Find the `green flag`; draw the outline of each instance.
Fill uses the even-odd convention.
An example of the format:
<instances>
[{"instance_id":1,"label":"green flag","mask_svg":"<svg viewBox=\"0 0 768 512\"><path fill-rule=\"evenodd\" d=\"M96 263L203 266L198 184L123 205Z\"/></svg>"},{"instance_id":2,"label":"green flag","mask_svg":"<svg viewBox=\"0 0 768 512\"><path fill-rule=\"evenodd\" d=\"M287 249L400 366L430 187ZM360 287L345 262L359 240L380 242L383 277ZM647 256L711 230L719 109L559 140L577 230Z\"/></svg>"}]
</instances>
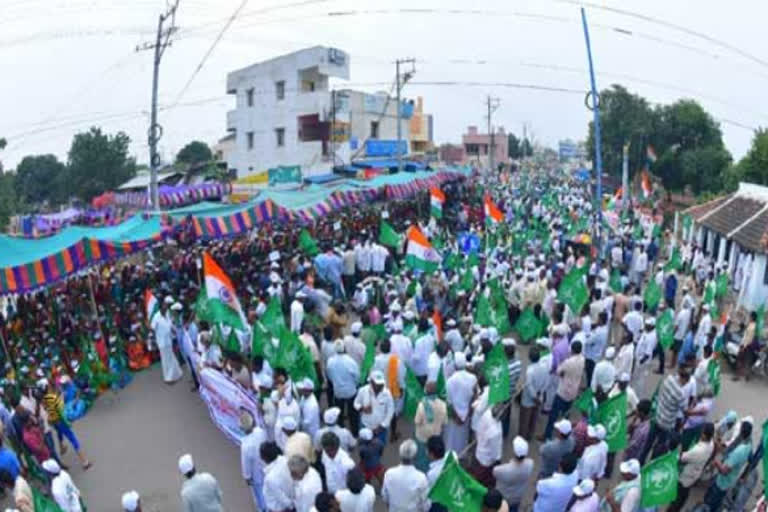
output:
<instances>
[{"instance_id":1,"label":"green flag","mask_svg":"<svg viewBox=\"0 0 768 512\"><path fill-rule=\"evenodd\" d=\"M396 249L400 247L401 243L401 237L388 222L382 220L380 224L379 237L379 242L383 245L391 247Z\"/></svg>"},{"instance_id":2,"label":"green flag","mask_svg":"<svg viewBox=\"0 0 768 512\"><path fill-rule=\"evenodd\" d=\"M444 269L449 270L454 270L458 267L459 261L458 255L452 251L447 253L444 259L443 264Z\"/></svg>"},{"instance_id":3,"label":"green flag","mask_svg":"<svg viewBox=\"0 0 768 512\"><path fill-rule=\"evenodd\" d=\"M591 388L587 387L576 399L573 403L573 408L574 408L580 411L589 413L594 407L594 394Z\"/></svg>"},{"instance_id":4,"label":"green flag","mask_svg":"<svg viewBox=\"0 0 768 512\"><path fill-rule=\"evenodd\" d=\"M299 249L310 257L313 257L320 253L317 242L310 234L306 229L302 229L302 230L299 236L298 243Z\"/></svg>"},{"instance_id":5,"label":"green flag","mask_svg":"<svg viewBox=\"0 0 768 512\"><path fill-rule=\"evenodd\" d=\"M318 381L312 357L308 350L302 343L298 336L287 328L283 327L280 334L280 340L279 351L276 358L276 366L284 368L293 381L297 382L302 379L310 378L317 387Z\"/></svg>"},{"instance_id":6,"label":"green flag","mask_svg":"<svg viewBox=\"0 0 768 512\"><path fill-rule=\"evenodd\" d=\"M405 400L403 412L405 417L411 420L415 417L419 402L423 399L424 393L423 388L410 368L406 368L405 391Z\"/></svg>"},{"instance_id":7,"label":"green flag","mask_svg":"<svg viewBox=\"0 0 768 512\"><path fill-rule=\"evenodd\" d=\"M234 353L241 353L241 345L234 328L233 330L232 328L223 348L224 351Z\"/></svg>"},{"instance_id":8,"label":"green flag","mask_svg":"<svg viewBox=\"0 0 768 512\"><path fill-rule=\"evenodd\" d=\"M273 337L279 337L281 329L281 327L285 327L285 321L280 302L277 296L273 296L261 318L261 322L266 329L270 332Z\"/></svg>"},{"instance_id":9,"label":"green flag","mask_svg":"<svg viewBox=\"0 0 768 512\"><path fill-rule=\"evenodd\" d=\"M665 266L664 269L665 272L669 272L673 270L678 271L682 266L681 257L680 252L678 247L675 247L669 260Z\"/></svg>"},{"instance_id":10,"label":"green flag","mask_svg":"<svg viewBox=\"0 0 768 512\"><path fill-rule=\"evenodd\" d=\"M714 282L711 281L706 284L705 289L703 300L704 303L711 303L715 300L715 295L716 287Z\"/></svg>"},{"instance_id":11,"label":"green flag","mask_svg":"<svg viewBox=\"0 0 768 512\"><path fill-rule=\"evenodd\" d=\"M489 386L489 405L496 404L510 399L510 379L508 367L508 360L502 344L498 342L486 356L483 371L487 382Z\"/></svg>"},{"instance_id":12,"label":"green flag","mask_svg":"<svg viewBox=\"0 0 768 512\"><path fill-rule=\"evenodd\" d=\"M489 300L485 295L485 293L480 293L475 311L474 320L479 326L488 327L493 325L492 310Z\"/></svg>"},{"instance_id":13,"label":"green flag","mask_svg":"<svg viewBox=\"0 0 768 512\"><path fill-rule=\"evenodd\" d=\"M447 396L446 381L443 370L443 365L441 364L436 382L436 392L437 396L443 400L446 400Z\"/></svg>"},{"instance_id":14,"label":"green flag","mask_svg":"<svg viewBox=\"0 0 768 512\"><path fill-rule=\"evenodd\" d=\"M671 310L667 309L658 319L656 323L656 330L658 341L665 350L669 349L673 343L674 339L674 318Z\"/></svg>"},{"instance_id":15,"label":"green flag","mask_svg":"<svg viewBox=\"0 0 768 512\"><path fill-rule=\"evenodd\" d=\"M272 343L270 334L258 320L252 327L252 340L251 351L252 355L264 357L266 360L267 345Z\"/></svg>"},{"instance_id":16,"label":"green flag","mask_svg":"<svg viewBox=\"0 0 768 512\"><path fill-rule=\"evenodd\" d=\"M521 312L514 326L514 330L520 335L521 340L527 343L540 336L543 331L543 326L541 320L538 319L535 314L532 307L529 306Z\"/></svg>"},{"instance_id":17,"label":"green flag","mask_svg":"<svg viewBox=\"0 0 768 512\"><path fill-rule=\"evenodd\" d=\"M574 315L580 316L582 309L588 298L588 290L583 280L583 275L578 269L574 269L562 279L558 291L558 300L569 306Z\"/></svg>"},{"instance_id":18,"label":"green flag","mask_svg":"<svg viewBox=\"0 0 768 512\"><path fill-rule=\"evenodd\" d=\"M679 475L678 470L679 451L675 450L659 457L651 461L642 468L641 473L641 507L652 507L669 504L677 498L677 492Z\"/></svg>"},{"instance_id":19,"label":"green flag","mask_svg":"<svg viewBox=\"0 0 768 512\"><path fill-rule=\"evenodd\" d=\"M615 396L606 400L599 405L597 413L597 421L605 427L606 431L605 441L607 444L610 452L616 452L625 448L627 444L627 400L626 393L622 392Z\"/></svg>"},{"instance_id":20,"label":"green flag","mask_svg":"<svg viewBox=\"0 0 768 512\"><path fill-rule=\"evenodd\" d=\"M62 512L62 509L53 501L48 498L40 492L33 487L31 487L33 496L33 507L35 512Z\"/></svg>"},{"instance_id":21,"label":"green flag","mask_svg":"<svg viewBox=\"0 0 768 512\"><path fill-rule=\"evenodd\" d=\"M429 493L429 500L442 505L451 511L474 512L480 512L487 489L462 468L456 459L455 455L451 452L445 462L443 468Z\"/></svg>"},{"instance_id":22,"label":"green flag","mask_svg":"<svg viewBox=\"0 0 768 512\"><path fill-rule=\"evenodd\" d=\"M197 297L195 304L195 313L197 317L200 321L204 321L209 323L213 323L213 314L209 306L209 301L205 287L202 287Z\"/></svg>"},{"instance_id":23,"label":"green flag","mask_svg":"<svg viewBox=\"0 0 768 512\"><path fill-rule=\"evenodd\" d=\"M756 321L756 326L755 335L760 339L763 335L765 315L765 302L757 308L756 313L757 316Z\"/></svg>"},{"instance_id":24,"label":"green flag","mask_svg":"<svg viewBox=\"0 0 768 512\"><path fill-rule=\"evenodd\" d=\"M719 362L715 358L711 358L709 362L707 367L708 377L708 383L716 397L719 393L721 388L721 368Z\"/></svg>"},{"instance_id":25,"label":"green flag","mask_svg":"<svg viewBox=\"0 0 768 512\"><path fill-rule=\"evenodd\" d=\"M715 294L718 299L726 295L728 287L728 277L726 273L721 273L716 280L716 287Z\"/></svg>"},{"instance_id":26,"label":"green flag","mask_svg":"<svg viewBox=\"0 0 768 512\"><path fill-rule=\"evenodd\" d=\"M622 284L620 273L618 269L614 269L611 274L609 284L614 293L621 293L623 289Z\"/></svg>"},{"instance_id":27,"label":"green flag","mask_svg":"<svg viewBox=\"0 0 768 512\"><path fill-rule=\"evenodd\" d=\"M370 372L374 364L375 354L375 342L374 338L368 337L365 342L366 349L364 357L362 362L360 374L360 385L363 385L367 380Z\"/></svg>"},{"instance_id":28,"label":"green flag","mask_svg":"<svg viewBox=\"0 0 768 512\"><path fill-rule=\"evenodd\" d=\"M644 294L644 299L646 307L651 310L657 307L661 298L661 290L660 286L656 283L655 279L651 279L646 288Z\"/></svg>"},{"instance_id":29,"label":"green flag","mask_svg":"<svg viewBox=\"0 0 768 512\"><path fill-rule=\"evenodd\" d=\"M762 437L763 455L762 459L763 465L763 470L764 488L765 498L768 499L768 419L763 423L762 432Z\"/></svg>"},{"instance_id":30,"label":"green flag","mask_svg":"<svg viewBox=\"0 0 768 512\"><path fill-rule=\"evenodd\" d=\"M459 282L459 288L464 291L468 293L472 291L475 285L473 273L470 269L467 269L462 275Z\"/></svg>"}]
</instances>

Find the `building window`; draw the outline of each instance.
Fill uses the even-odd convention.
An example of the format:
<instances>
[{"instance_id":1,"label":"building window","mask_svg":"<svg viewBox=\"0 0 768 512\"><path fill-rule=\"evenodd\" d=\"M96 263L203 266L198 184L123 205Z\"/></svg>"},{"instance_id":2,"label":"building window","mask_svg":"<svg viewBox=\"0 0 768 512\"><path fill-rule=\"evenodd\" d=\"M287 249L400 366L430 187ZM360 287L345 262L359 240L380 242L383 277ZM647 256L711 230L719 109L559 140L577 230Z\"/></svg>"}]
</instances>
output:
<instances>
[{"instance_id":1,"label":"building window","mask_svg":"<svg viewBox=\"0 0 768 512\"><path fill-rule=\"evenodd\" d=\"M315 82L310 80L303 80L302 83L302 92L314 92L315 90Z\"/></svg>"},{"instance_id":2,"label":"building window","mask_svg":"<svg viewBox=\"0 0 768 512\"><path fill-rule=\"evenodd\" d=\"M246 102L248 107L253 107L254 103L254 88L250 88L246 90Z\"/></svg>"},{"instance_id":3,"label":"building window","mask_svg":"<svg viewBox=\"0 0 768 512\"><path fill-rule=\"evenodd\" d=\"M248 150L252 150L254 147L254 132L247 132L246 134L247 148Z\"/></svg>"},{"instance_id":4,"label":"building window","mask_svg":"<svg viewBox=\"0 0 768 512\"><path fill-rule=\"evenodd\" d=\"M275 131L276 139L276 143L277 147L283 147L285 144L285 129L283 128L276 128Z\"/></svg>"},{"instance_id":5,"label":"building window","mask_svg":"<svg viewBox=\"0 0 768 512\"><path fill-rule=\"evenodd\" d=\"M479 148L478 144L466 144L465 149L467 155L478 155L479 153Z\"/></svg>"},{"instance_id":6,"label":"building window","mask_svg":"<svg viewBox=\"0 0 768 512\"><path fill-rule=\"evenodd\" d=\"M379 137L379 122L377 121L372 121L370 125L370 138L374 139L378 139Z\"/></svg>"},{"instance_id":7,"label":"building window","mask_svg":"<svg viewBox=\"0 0 768 512\"><path fill-rule=\"evenodd\" d=\"M276 84L276 96L277 100L283 100L285 96L285 81L277 81Z\"/></svg>"}]
</instances>

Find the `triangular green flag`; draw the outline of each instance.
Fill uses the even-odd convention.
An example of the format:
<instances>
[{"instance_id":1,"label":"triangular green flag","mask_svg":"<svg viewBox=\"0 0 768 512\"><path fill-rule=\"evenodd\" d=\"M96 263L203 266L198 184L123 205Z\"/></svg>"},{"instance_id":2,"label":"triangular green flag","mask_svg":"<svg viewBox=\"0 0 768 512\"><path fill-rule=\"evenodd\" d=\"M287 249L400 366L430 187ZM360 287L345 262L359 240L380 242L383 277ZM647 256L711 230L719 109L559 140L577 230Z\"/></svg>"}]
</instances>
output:
<instances>
[{"instance_id":1,"label":"triangular green flag","mask_svg":"<svg viewBox=\"0 0 768 512\"><path fill-rule=\"evenodd\" d=\"M375 356L375 339L371 337L368 337L365 342L366 349L364 357L362 362L360 374L360 380L359 382L362 386L367 380L369 374L374 364Z\"/></svg>"},{"instance_id":2,"label":"triangular green flag","mask_svg":"<svg viewBox=\"0 0 768 512\"><path fill-rule=\"evenodd\" d=\"M679 450L674 450L651 461L641 468L641 507L654 507L668 504L675 500L677 496L679 474L678 469Z\"/></svg>"},{"instance_id":3,"label":"triangular green flag","mask_svg":"<svg viewBox=\"0 0 768 512\"><path fill-rule=\"evenodd\" d=\"M241 345L236 333L235 329L231 329L230 333L223 348L224 351L234 353L241 353Z\"/></svg>"},{"instance_id":4,"label":"triangular green flag","mask_svg":"<svg viewBox=\"0 0 768 512\"><path fill-rule=\"evenodd\" d=\"M707 367L708 377L708 382L715 396L719 394L721 387L721 368L719 362L715 358L711 358L709 362Z\"/></svg>"},{"instance_id":5,"label":"triangular green flag","mask_svg":"<svg viewBox=\"0 0 768 512\"><path fill-rule=\"evenodd\" d=\"M481 326L486 327L493 325L492 311L490 303L484 293L480 293L475 311L474 318L475 323Z\"/></svg>"},{"instance_id":6,"label":"triangular green flag","mask_svg":"<svg viewBox=\"0 0 768 512\"><path fill-rule=\"evenodd\" d=\"M558 300L569 306L574 315L579 316L584 305L587 301L589 292L583 280L583 275L578 269L574 269L562 279L558 291Z\"/></svg>"},{"instance_id":7,"label":"triangular green flag","mask_svg":"<svg viewBox=\"0 0 768 512\"><path fill-rule=\"evenodd\" d=\"M613 269L610 277L609 284L614 293L621 293L623 288L622 285L621 277L620 273L617 269Z\"/></svg>"},{"instance_id":8,"label":"triangular green flag","mask_svg":"<svg viewBox=\"0 0 768 512\"><path fill-rule=\"evenodd\" d=\"M480 512L487 489L462 468L456 459L454 453L449 453L443 468L429 493L429 498L432 502L439 503L451 511L474 512Z\"/></svg>"},{"instance_id":9,"label":"triangular green flag","mask_svg":"<svg viewBox=\"0 0 768 512\"><path fill-rule=\"evenodd\" d=\"M305 228L300 233L298 241L298 245L300 250L305 253L309 256L312 257L316 256L320 252L316 241Z\"/></svg>"},{"instance_id":10,"label":"triangular green flag","mask_svg":"<svg viewBox=\"0 0 768 512\"><path fill-rule=\"evenodd\" d=\"M197 317L200 321L204 321L209 323L213 323L213 314L209 307L209 301L205 287L202 287L197 297L195 304L195 313Z\"/></svg>"},{"instance_id":11,"label":"triangular green flag","mask_svg":"<svg viewBox=\"0 0 768 512\"><path fill-rule=\"evenodd\" d=\"M424 393L423 388L410 368L406 368L405 391L405 400L403 412L405 417L411 420L415 417L419 402L423 399Z\"/></svg>"},{"instance_id":12,"label":"triangular green flag","mask_svg":"<svg viewBox=\"0 0 768 512\"><path fill-rule=\"evenodd\" d=\"M401 243L401 237L388 222L382 220L380 224L379 237L379 242L383 245L391 247L396 249L400 247Z\"/></svg>"},{"instance_id":13,"label":"triangular green flag","mask_svg":"<svg viewBox=\"0 0 768 512\"><path fill-rule=\"evenodd\" d=\"M762 432L762 439L763 455L762 459L763 467L764 491L765 497L768 501L768 419L763 423Z\"/></svg>"},{"instance_id":14,"label":"triangular green flag","mask_svg":"<svg viewBox=\"0 0 768 512\"><path fill-rule=\"evenodd\" d=\"M33 487L31 487L33 496L33 508L35 512L62 512L62 509L53 501L48 498L36 489Z\"/></svg>"},{"instance_id":15,"label":"triangular green flag","mask_svg":"<svg viewBox=\"0 0 768 512\"><path fill-rule=\"evenodd\" d=\"M470 269L466 269L461 276L459 283L459 288L464 291L468 293L472 291L475 285L473 273Z\"/></svg>"},{"instance_id":16,"label":"triangular green flag","mask_svg":"<svg viewBox=\"0 0 768 512\"><path fill-rule=\"evenodd\" d=\"M498 342L487 355L484 364L483 371L487 382L489 386L489 405L496 404L510 399L510 379L508 367L508 360L502 344Z\"/></svg>"},{"instance_id":17,"label":"triangular green flag","mask_svg":"<svg viewBox=\"0 0 768 512\"><path fill-rule=\"evenodd\" d=\"M667 309L658 319L656 323L656 331L658 340L661 346L666 350L670 348L674 340L674 318L671 310Z\"/></svg>"},{"instance_id":18,"label":"triangular green flag","mask_svg":"<svg viewBox=\"0 0 768 512\"><path fill-rule=\"evenodd\" d=\"M627 444L627 400L626 393L622 392L615 396L604 401L598 406L597 417L597 421L605 427L606 433L605 441L607 444L610 452L616 452L625 448Z\"/></svg>"},{"instance_id":19,"label":"triangular green flag","mask_svg":"<svg viewBox=\"0 0 768 512\"><path fill-rule=\"evenodd\" d=\"M284 327L280 329L279 342L279 349L276 362L277 366L285 369L290 373L297 365L299 361L300 355L301 342L296 334Z\"/></svg>"},{"instance_id":20,"label":"triangular green flag","mask_svg":"<svg viewBox=\"0 0 768 512\"><path fill-rule=\"evenodd\" d=\"M527 343L540 336L543 331L542 322L536 316L532 307L529 306L521 312L514 326L514 330L520 335L521 340Z\"/></svg>"},{"instance_id":21,"label":"triangular green flag","mask_svg":"<svg viewBox=\"0 0 768 512\"><path fill-rule=\"evenodd\" d=\"M273 296L261 318L262 325L270 332L273 337L279 337L280 335L281 328L286 326L285 321L280 302L277 296Z\"/></svg>"},{"instance_id":22,"label":"triangular green flag","mask_svg":"<svg viewBox=\"0 0 768 512\"><path fill-rule=\"evenodd\" d=\"M647 309L652 310L657 307L660 301L661 297L661 290L660 286L656 283L655 279L651 279L651 280L646 287L644 294L644 298L645 304Z\"/></svg>"}]
</instances>

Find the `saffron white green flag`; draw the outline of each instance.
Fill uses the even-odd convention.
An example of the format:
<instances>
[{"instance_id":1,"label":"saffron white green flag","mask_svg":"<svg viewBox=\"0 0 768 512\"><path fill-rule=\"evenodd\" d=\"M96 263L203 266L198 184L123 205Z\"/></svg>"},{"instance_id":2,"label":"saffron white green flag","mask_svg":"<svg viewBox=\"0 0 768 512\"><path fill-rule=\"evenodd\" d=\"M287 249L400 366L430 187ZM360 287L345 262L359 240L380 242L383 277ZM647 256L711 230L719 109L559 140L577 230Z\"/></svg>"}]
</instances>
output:
<instances>
[{"instance_id":1,"label":"saffron white green flag","mask_svg":"<svg viewBox=\"0 0 768 512\"><path fill-rule=\"evenodd\" d=\"M427 272L431 272L437 269L441 261L440 255L432 246L427 238L418 227L412 225L408 232L408 243L406 255L406 263L410 268Z\"/></svg>"},{"instance_id":2,"label":"saffron white green flag","mask_svg":"<svg viewBox=\"0 0 768 512\"><path fill-rule=\"evenodd\" d=\"M204 275L205 285L209 301L208 306L213 322L220 322L238 329L244 329L247 323L242 309L230 279L206 251L203 256Z\"/></svg>"},{"instance_id":3,"label":"saffron white green flag","mask_svg":"<svg viewBox=\"0 0 768 512\"><path fill-rule=\"evenodd\" d=\"M144 294L145 304L145 311L148 324L151 323L153 317L159 310L159 302L150 289L146 289Z\"/></svg>"},{"instance_id":4,"label":"saffron white green flag","mask_svg":"<svg viewBox=\"0 0 768 512\"><path fill-rule=\"evenodd\" d=\"M443 206L445 202L445 195L440 189L436 187L432 187L430 190L431 215L438 219L442 218Z\"/></svg>"}]
</instances>

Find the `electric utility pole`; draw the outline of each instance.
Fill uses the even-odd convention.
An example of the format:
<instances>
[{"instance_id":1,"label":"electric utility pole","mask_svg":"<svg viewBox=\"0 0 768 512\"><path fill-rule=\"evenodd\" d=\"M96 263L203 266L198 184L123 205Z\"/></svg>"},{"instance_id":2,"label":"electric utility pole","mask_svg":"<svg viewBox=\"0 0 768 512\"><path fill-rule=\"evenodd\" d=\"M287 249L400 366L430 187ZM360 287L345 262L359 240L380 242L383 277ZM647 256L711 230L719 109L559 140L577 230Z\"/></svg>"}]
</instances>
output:
<instances>
[{"instance_id":1,"label":"electric utility pole","mask_svg":"<svg viewBox=\"0 0 768 512\"><path fill-rule=\"evenodd\" d=\"M154 43L144 43L136 46L136 51L154 50L154 59L150 126L148 132L148 143L150 150L150 170L151 174L150 187L150 205L152 210L158 211L160 207L159 203L158 174L160 163L160 157L157 151L157 144L163 133L162 127L157 123L157 111L159 80L159 69L162 57L166 48L172 44L171 37L176 31L175 14L180 0L175 0L172 5L169 5L165 12L159 15L156 38ZM168 27L164 26L168 21Z\"/></svg>"},{"instance_id":2,"label":"electric utility pole","mask_svg":"<svg viewBox=\"0 0 768 512\"><path fill-rule=\"evenodd\" d=\"M490 139L489 150L489 167L492 173L494 169L495 143L495 135L492 123L492 114L499 108L500 102L500 98L494 98L489 95L487 98L487 115L488 131Z\"/></svg>"},{"instance_id":3,"label":"electric utility pole","mask_svg":"<svg viewBox=\"0 0 768 512\"><path fill-rule=\"evenodd\" d=\"M415 59L412 58L408 59L396 59L396 87L397 129L397 145L396 150L397 154L398 172L402 172L403 168L402 157L403 151L401 151L402 134L401 119L401 89L413 75L415 72ZM401 64L411 64L411 70L404 73L402 83L401 80L400 68Z\"/></svg>"}]
</instances>

